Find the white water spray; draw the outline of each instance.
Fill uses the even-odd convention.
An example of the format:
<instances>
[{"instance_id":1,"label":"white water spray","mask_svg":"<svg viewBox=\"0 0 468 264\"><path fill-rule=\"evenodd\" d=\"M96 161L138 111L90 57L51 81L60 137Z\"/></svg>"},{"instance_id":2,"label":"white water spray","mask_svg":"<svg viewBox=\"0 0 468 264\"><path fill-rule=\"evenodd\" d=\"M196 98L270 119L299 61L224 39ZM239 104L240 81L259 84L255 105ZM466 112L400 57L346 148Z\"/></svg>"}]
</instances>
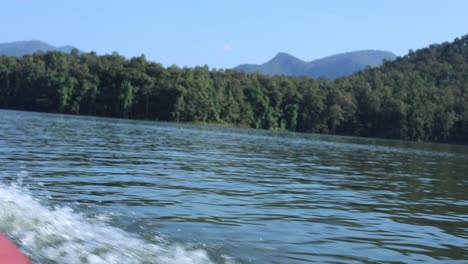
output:
<instances>
[{"instance_id":1,"label":"white water spray","mask_svg":"<svg viewBox=\"0 0 468 264\"><path fill-rule=\"evenodd\" d=\"M0 231L7 233L35 263L88 263L92 264L109 263L152 263L203 264L212 263L205 251L201 250L189 250L180 245L167 246L149 243L129 233L96 220L90 220L66 207L60 207L50 208L41 204L38 200L33 197L29 191L14 184L8 185L0 184Z\"/></svg>"}]
</instances>

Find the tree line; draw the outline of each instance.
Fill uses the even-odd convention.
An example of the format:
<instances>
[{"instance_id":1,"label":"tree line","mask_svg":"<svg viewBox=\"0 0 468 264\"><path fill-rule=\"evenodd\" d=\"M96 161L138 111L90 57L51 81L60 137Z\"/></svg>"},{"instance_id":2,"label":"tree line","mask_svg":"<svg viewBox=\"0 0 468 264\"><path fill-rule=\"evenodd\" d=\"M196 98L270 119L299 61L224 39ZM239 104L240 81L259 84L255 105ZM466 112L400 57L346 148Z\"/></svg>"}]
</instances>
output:
<instances>
[{"instance_id":1,"label":"tree line","mask_svg":"<svg viewBox=\"0 0 468 264\"><path fill-rule=\"evenodd\" d=\"M451 42L427 47L385 63L381 67L368 69L348 77L340 78L334 81L304 77L268 76L257 74L247 74L239 71L210 69L206 67L180 68L176 66L164 67L160 64L149 61L143 56L126 59L116 53L100 56L95 53L80 53L75 49L69 54L57 51L41 52L19 58L10 56L0 56L0 108L86 115L184 122L226 123L242 127L288 130L292 131L439 142L468 143L468 34Z\"/></svg>"}]
</instances>

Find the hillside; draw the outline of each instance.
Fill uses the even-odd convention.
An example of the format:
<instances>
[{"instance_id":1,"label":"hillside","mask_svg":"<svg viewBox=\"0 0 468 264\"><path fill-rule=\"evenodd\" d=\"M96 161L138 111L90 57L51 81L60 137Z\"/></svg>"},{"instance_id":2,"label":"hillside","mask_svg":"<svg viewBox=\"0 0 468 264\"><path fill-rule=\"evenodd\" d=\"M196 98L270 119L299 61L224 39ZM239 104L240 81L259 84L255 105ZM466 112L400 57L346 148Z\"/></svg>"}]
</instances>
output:
<instances>
[{"instance_id":1,"label":"hillside","mask_svg":"<svg viewBox=\"0 0 468 264\"><path fill-rule=\"evenodd\" d=\"M157 63L147 61L144 56L126 59L116 53L100 56L95 53L66 53L51 51L44 53L36 53L29 57L0 56L0 108L48 112L184 122L226 123L244 127L287 130L304 132L425 141L459 143L468 144L468 34L449 43L436 44L423 49L412 51L407 55L385 63L379 67L366 69L356 74L335 80L255 74L248 74L233 70L211 70L207 67L181 68L174 66L166 68ZM300 60L292 60L285 53L277 57L278 65L287 62L293 68L302 64Z\"/></svg>"},{"instance_id":2,"label":"hillside","mask_svg":"<svg viewBox=\"0 0 468 264\"><path fill-rule=\"evenodd\" d=\"M44 51L42 52L51 51L62 51L68 53L75 47L70 46L66 46L56 47L47 43L41 41L33 40L31 41L20 41L5 43L0 43L0 55L6 55L20 57L27 54L32 54L38 51Z\"/></svg>"},{"instance_id":3,"label":"hillside","mask_svg":"<svg viewBox=\"0 0 468 264\"><path fill-rule=\"evenodd\" d=\"M397 57L392 53L387 51L371 50L364 50L360 51L350 52L330 56L309 62L306 62L286 53L279 53L271 60L261 65L249 64L240 65L234 68L248 73L252 73L257 72L268 75L308 76L316 78L323 77L329 79L334 79L341 77L348 76L356 72L363 70L366 66L375 67L380 66L384 60L393 60Z\"/></svg>"}]
</instances>

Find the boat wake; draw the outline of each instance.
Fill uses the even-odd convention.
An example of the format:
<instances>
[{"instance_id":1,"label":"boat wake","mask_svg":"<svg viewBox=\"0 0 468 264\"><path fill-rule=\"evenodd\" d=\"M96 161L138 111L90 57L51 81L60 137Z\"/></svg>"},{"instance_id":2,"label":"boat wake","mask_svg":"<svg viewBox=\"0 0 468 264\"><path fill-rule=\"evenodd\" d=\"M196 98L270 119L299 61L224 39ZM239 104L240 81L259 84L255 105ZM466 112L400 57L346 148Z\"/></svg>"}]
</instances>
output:
<instances>
[{"instance_id":1,"label":"boat wake","mask_svg":"<svg viewBox=\"0 0 468 264\"><path fill-rule=\"evenodd\" d=\"M92 264L105 263L171 263L184 264L213 263L204 250L190 250L180 245L153 244L136 236L97 220L89 219L67 207L57 207L51 208L42 204L26 189L14 184L5 185L0 183L0 231L4 232L17 243L24 252L36 263L88 263Z\"/></svg>"}]
</instances>

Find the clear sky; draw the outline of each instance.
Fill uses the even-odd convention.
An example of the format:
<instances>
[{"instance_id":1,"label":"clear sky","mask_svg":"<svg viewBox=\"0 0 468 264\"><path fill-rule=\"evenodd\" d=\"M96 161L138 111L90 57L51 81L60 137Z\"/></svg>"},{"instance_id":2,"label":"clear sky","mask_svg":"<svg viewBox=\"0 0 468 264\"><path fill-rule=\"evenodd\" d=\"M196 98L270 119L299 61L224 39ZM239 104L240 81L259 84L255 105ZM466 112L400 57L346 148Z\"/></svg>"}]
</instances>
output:
<instances>
[{"instance_id":1,"label":"clear sky","mask_svg":"<svg viewBox=\"0 0 468 264\"><path fill-rule=\"evenodd\" d=\"M173 64L184 66L206 65L217 68L230 68L242 63L263 63L279 52L286 52L307 61L342 52L366 49L378 49L391 51L400 56L406 54L409 49L417 49L435 43L449 41L468 33L468 0L264 0L170 0L164 1L148 0L0 0L0 43L21 40L41 40L56 46L71 45L85 51L96 51L99 55L116 51L128 58L145 54L147 59L159 62L166 66Z\"/></svg>"}]
</instances>

